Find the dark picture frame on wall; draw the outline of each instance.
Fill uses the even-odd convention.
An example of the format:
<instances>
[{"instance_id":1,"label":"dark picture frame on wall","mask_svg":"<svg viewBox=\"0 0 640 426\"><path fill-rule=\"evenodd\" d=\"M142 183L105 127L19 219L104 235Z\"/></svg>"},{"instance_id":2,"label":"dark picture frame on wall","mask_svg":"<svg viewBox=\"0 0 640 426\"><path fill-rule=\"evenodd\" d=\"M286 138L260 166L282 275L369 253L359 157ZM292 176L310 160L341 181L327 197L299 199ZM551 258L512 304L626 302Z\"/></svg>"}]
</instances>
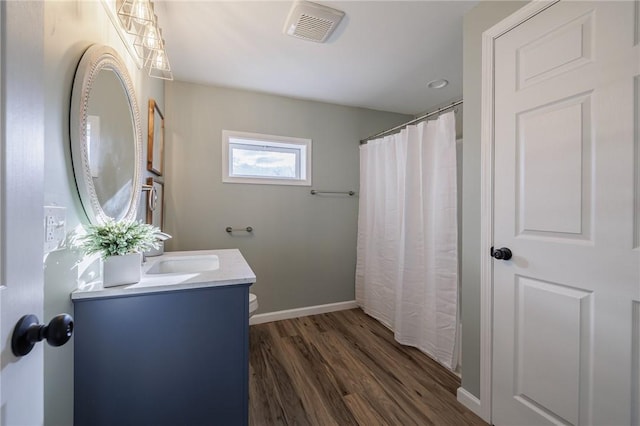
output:
<instances>
[{"instance_id":1,"label":"dark picture frame on wall","mask_svg":"<svg viewBox=\"0 0 640 426\"><path fill-rule=\"evenodd\" d=\"M154 99L149 99L148 122L148 141L147 164L147 170L159 176L163 176L164 162L164 116L159 107Z\"/></svg>"}]
</instances>

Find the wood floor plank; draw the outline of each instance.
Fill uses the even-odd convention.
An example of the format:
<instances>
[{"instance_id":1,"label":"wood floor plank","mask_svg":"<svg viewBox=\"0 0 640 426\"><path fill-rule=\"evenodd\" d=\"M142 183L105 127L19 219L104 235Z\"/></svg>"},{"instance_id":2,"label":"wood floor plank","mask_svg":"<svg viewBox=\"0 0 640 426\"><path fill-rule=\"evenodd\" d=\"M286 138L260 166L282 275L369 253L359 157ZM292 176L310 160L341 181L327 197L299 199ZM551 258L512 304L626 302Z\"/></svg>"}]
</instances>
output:
<instances>
[{"instance_id":1,"label":"wood floor plank","mask_svg":"<svg viewBox=\"0 0 640 426\"><path fill-rule=\"evenodd\" d=\"M306 372L301 364L297 360L292 350L286 343L282 343L287 357L287 368L290 373L292 387L298 395L307 414L309 419L315 424L317 421L321 420L327 424L338 424L334 420L328 407L324 404L314 382L305 377Z\"/></svg>"},{"instance_id":2,"label":"wood floor plank","mask_svg":"<svg viewBox=\"0 0 640 426\"><path fill-rule=\"evenodd\" d=\"M345 401L356 418L359 425L384 426L394 426L385 420L382 414L370 402L363 398L358 394L351 394L344 397Z\"/></svg>"},{"instance_id":3,"label":"wood floor plank","mask_svg":"<svg viewBox=\"0 0 640 426\"><path fill-rule=\"evenodd\" d=\"M268 324L250 333L250 371L252 371L249 388L250 392L250 424L258 426L269 425L312 425L300 398L291 385L291 379L283 365L285 361L271 337L272 326Z\"/></svg>"},{"instance_id":4,"label":"wood floor plank","mask_svg":"<svg viewBox=\"0 0 640 426\"><path fill-rule=\"evenodd\" d=\"M367 363L373 371L377 371L377 376L384 380L387 388L401 406L407 407L407 400L413 400L419 407L423 398L430 401L429 408L414 417L424 424L424 420L420 420L420 415L424 415L434 424L448 424L457 425L470 423L464 414L468 411L458 403L455 394L456 390L459 385L459 379L450 372L414 348L403 346L391 339L392 333L385 327L383 331L386 336L381 336L376 333L368 334L360 330L357 334L367 335L361 339L360 349L363 353L363 362L368 358L375 360L374 364ZM350 339L357 339L356 333L349 329L342 332L349 334ZM421 358L421 367L414 362L407 362L410 358L414 360ZM350 315L350 311L344 311L340 316ZM375 329L379 323L372 324L370 328ZM389 371L385 371L386 366L393 366ZM442 385L433 387L434 382ZM413 412L410 404L408 410ZM411 353L410 357L402 356ZM369 355L375 353L375 358ZM441 386L445 383L449 386Z\"/></svg>"},{"instance_id":5,"label":"wood floor plank","mask_svg":"<svg viewBox=\"0 0 640 426\"><path fill-rule=\"evenodd\" d=\"M412 363L414 368L418 369L422 374L417 377L427 380L433 380L450 390L455 396L459 383L459 378L453 373L447 370L443 370L437 362L429 357L425 357L423 353L414 348L402 345L394 340L392 332L382 324L376 321L373 325L369 322L363 322L360 317L361 325L369 327L371 333L380 338L383 339L397 350L400 357L399 360L406 360ZM408 364L406 368L412 368ZM359 316L354 317L359 318Z\"/></svg>"},{"instance_id":6,"label":"wood floor plank","mask_svg":"<svg viewBox=\"0 0 640 426\"><path fill-rule=\"evenodd\" d=\"M349 310L257 325L250 327L250 424L257 426L286 425L440 425L487 425L481 419L456 401L456 390L461 384L456 376L417 349L397 344L390 330L358 309Z\"/></svg>"},{"instance_id":7,"label":"wood floor plank","mask_svg":"<svg viewBox=\"0 0 640 426\"><path fill-rule=\"evenodd\" d=\"M462 420L457 412L452 412L448 405L455 399L453 394L446 389L418 380L424 370L414 369L414 363L408 362L394 346L386 344L380 339L367 339L358 349L361 353L362 360L382 383L396 401L421 424L443 424L445 418L451 418L453 424L459 424ZM441 402L437 404L433 403L429 410L415 410L421 405L421 400L425 398L433 402ZM443 412L442 407L446 407Z\"/></svg>"},{"instance_id":8,"label":"wood floor plank","mask_svg":"<svg viewBox=\"0 0 640 426\"><path fill-rule=\"evenodd\" d=\"M317 349L328 362L335 373L336 385L343 395L347 395L355 393L360 393L364 391L363 381L369 380L367 377L368 371L362 369L360 364L355 362L345 352L341 350L343 343L333 333L324 333L316 337L314 343Z\"/></svg>"},{"instance_id":9,"label":"wood floor plank","mask_svg":"<svg viewBox=\"0 0 640 426\"><path fill-rule=\"evenodd\" d=\"M294 336L299 333L294 325L293 321L275 321L277 322L267 323L271 325L277 330L280 337ZM254 326L252 328L258 328L260 327Z\"/></svg>"},{"instance_id":10,"label":"wood floor plank","mask_svg":"<svg viewBox=\"0 0 640 426\"><path fill-rule=\"evenodd\" d=\"M420 399L424 397L436 399L429 388L418 383L415 377L420 372L408 367L413 367L413 364L402 364L403 356L396 349L396 345L390 345L367 330L360 330L356 329L341 329L348 343L358 342L354 345L346 344L344 349L354 351L353 355L365 365L373 376L386 391L390 398L394 400L413 421L419 424L434 424L429 411L419 409Z\"/></svg>"},{"instance_id":11,"label":"wood floor plank","mask_svg":"<svg viewBox=\"0 0 640 426\"><path fill-rule=\"evenodd\" d=\"M320 402L326 408L331 418L335 420L338 425L358 424L342 398L343 394L337 381L334 376L334 372L327 362L314 345L310 342L305 340L300 336L296 336L288 339L284 344L290 351L290 359L294 359L300 366L304 376L302 381L308 385L310 384L315 389L318 400L313 401L315 406Z\"/></svg>"},{"instance_id":12,"label":"wood floor plank","mask_svg":"<svg viewBox=\"0 0 640 426\"><path fill-rule=\"evenodd\" d=\"M365 317L368 330L360 330L356 332L351 329L344 329L340 331L355 340L356 335L367 336L360 339L366 352L379 354L375 357L380 359L380 365L394 365L399 367L398 372L403 376L396 378L407 385L411 385L418 396L424 395L428 397L430 393L429 389L435 389L440 395L443 391L447 391L455 398L457 389L460 385L458 377L441 366L436 362L416 349L401 345L394 340L391 331L376 321L372 323L370 318ZM350 315L350 311L345 311L336 317ZM436 387L432 386L435 381L441 386ZM359 316L355 316L354 320L362 321ZM416 382L422 385L423 389L417 386Z\"/></svg>"},{"instance_id":13,"label":"wood floor plank","mask_svg":"<svg viewBox=\"0 0 640 426\"><path fill-rule=\"evenodd\" d=\"M402 424L409 424L432 425L433 423L430 419L425 410L421 409L416 403L416 399L411 393L403 380L399 375L399 371L393 363L387 363L382 355L374 346L364 342L360 342L353 345L344 344L343 352L351 352L352 357L365 366L369 371L370 376L374 379L389 399L394 402L393 407L400 409L405 419ZM350 338L348 342L354 342ZM380 399L379 394L376 399Z\"/></svg>"}]
</instances>

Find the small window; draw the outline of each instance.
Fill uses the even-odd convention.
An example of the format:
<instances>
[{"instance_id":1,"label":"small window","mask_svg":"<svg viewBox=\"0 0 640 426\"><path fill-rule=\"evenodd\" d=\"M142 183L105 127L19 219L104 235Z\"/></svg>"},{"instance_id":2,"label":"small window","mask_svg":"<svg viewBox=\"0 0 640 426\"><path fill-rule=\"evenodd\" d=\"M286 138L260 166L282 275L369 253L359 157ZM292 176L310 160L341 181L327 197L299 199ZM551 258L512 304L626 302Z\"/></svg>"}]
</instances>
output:
<instances>
[{"instance_id":1,"label":"small window","mask_svg":"<svg viewBox=\"0 0 640 426\"><path fill-rule=\"evenodd\" d=\"M285 185L311 185L311 140L309 139L247 133L223 130L222 135L222 158L223 182L234 183L274 184Z\"/></svg>"}]
</instances>

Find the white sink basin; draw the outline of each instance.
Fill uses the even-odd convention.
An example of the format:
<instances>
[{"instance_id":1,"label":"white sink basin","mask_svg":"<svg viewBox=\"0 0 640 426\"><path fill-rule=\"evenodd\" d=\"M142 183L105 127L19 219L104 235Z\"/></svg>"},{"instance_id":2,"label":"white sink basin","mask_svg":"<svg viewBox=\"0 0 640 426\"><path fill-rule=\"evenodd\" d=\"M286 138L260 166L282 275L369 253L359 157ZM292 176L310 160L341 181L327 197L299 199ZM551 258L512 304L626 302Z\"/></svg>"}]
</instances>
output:
<instances>
[{"instance_id":1,"label":"white sink basin","mask_svg":"<svg viewBox=\"0 0 640 426\"><path fill-rule=\"evenodd\" d=\"M193 256L183 256L164 259L157 262L145 273L150 274L160 274L183 273L195 273L215 270L219 269L219 259L217 255L195 255Z\"/></svg>"}]
</instances>

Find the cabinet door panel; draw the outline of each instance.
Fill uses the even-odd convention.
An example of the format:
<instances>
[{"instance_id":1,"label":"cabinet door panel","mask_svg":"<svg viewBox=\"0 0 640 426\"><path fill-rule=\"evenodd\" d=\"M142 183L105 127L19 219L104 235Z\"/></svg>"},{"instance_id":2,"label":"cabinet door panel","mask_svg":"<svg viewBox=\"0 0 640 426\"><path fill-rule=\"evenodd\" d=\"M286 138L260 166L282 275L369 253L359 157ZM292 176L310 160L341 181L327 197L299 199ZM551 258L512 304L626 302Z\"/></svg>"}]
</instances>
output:
<instances>
[{"instance_id":1,"label":"cabinet door panel","mask_svg":"<svg viewBox=\"0 0 640 426\"><path fill-rule=\"evenodd\" d=\"M247 425L248 383L248 284L232 286L149 294L140 296L78 301L75 304L75 425L149 424L160 425L193 424L210 424L213 419L227 425Z\"/></svg>"}]
</instances>

